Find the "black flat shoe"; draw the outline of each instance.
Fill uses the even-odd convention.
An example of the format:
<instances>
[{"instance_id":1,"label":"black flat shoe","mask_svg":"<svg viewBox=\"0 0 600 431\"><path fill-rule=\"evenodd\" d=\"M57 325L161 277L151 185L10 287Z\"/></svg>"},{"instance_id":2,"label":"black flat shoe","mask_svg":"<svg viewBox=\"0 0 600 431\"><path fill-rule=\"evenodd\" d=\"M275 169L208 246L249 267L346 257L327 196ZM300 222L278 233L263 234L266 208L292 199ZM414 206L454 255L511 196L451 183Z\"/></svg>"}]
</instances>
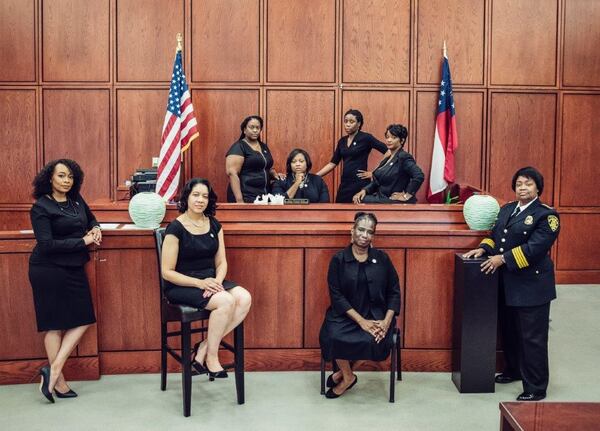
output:
<instances>
[{"instance_id":1,"label":"black flat shoe","mask_svg":"<svg viewBox=\"0 0 600 431\"><path fill-rule=\"evenodd\" d=\"M212 372L207 369L209 368L205 368L208 370L209 381L214 381L215 379L219 379L228 378L228 374L226 370L221 370L217 372Z\"/></svg>"},{"instance_id":2,"label":"black flat shoe","mask_svg":"<svg viewBox=\"0 0 600 431\"><path fill-rule=\"evenodd\" d=\"M78 396L78 394L70 388L68 392L62 393L55 389L54 392L57 398L74 398Z\"/></svg>"},{"instance_id":3,"label":"black flat shoe","mask_svg":"<svg viewBox=\"0 0 600 431\"><path fill-rule=\"evenodd\" d=\"M501 384L506 384L522 380L520 377L513 377L509 375L503 373L498 375L495 378L495 382Z\"/></svg>"},{"instance_id":4,"label":"black flat shoe","mask_svg":"<svg viewBox=\"0 0 600 431\"><path fill-rule=\"evenodd\" d=\"M49 389L50 373L50 367L46 366L40 369L39 372L41 379L39 390L44 395L46 399L52 403L56 403L53 396Z\"/></svg>"},{"instance_id":5,"label":"black flat shoe","mask_svg":"<svg viewBox=\"0 0 600 431\"><path fill-rule=\"evenodd\" d=\"M538 401L542 400L546 397L546 393L541 394L537 394L524 392L517 397L517 401Z\"/></svg>"},{"instance_id":6,"label":"black flat shoe","mask_svg":"<svg viewBox=\"0 0 600 431\"><path fill-rule=\"evenodd\" d=\"M345 393L353 387L357 383L358 379L356 375L355 374L355 378L352 384L347 387L345 391L341 394L336 394L333 389L335 389L333 387L328 390L325 395L327 399L334 399L339 397Z\"/></svg>"},{"instance_id":7,"label":"black flat shoe","mask_svg":"<svg viewBox=\"0 0 600 431\"><path fill-rule=\"evenodd\" d=\"M334 373L332 373L332 374L328 376L326 383L326 387L330 388L333 387L339 383L340 382L335 382L333 378Z\"/></svg>"}]
</instances>

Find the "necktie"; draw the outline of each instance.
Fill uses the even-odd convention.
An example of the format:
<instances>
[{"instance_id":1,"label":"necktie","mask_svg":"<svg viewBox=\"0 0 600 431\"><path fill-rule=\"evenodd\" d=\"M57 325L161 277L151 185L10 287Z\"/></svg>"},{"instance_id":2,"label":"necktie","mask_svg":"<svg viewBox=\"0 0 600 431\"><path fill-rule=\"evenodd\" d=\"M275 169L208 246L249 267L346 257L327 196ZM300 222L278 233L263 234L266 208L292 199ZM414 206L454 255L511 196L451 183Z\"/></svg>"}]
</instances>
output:
<instances>
[{"instance_id":1,"label":"necktie","mask_svg":"<svg viewBox=\"0 0 600 431\"><path fill-rule=\"evenodd\" d=\"M512 214L511 213L510 219L511 219L517 216L521 211L520 206L517 206Z\"/></svg>"}]
</instances>

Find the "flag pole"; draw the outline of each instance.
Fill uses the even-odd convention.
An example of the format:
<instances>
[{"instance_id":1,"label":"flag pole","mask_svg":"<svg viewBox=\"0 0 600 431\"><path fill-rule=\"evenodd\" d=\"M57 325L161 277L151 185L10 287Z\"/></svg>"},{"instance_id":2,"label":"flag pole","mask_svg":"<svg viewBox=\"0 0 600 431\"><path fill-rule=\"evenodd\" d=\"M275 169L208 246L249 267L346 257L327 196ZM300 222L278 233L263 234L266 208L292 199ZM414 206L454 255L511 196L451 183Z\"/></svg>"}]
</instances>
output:
<instances>
[{"instance_id":1,"label":"flag pole","mask_svg":"<svg viewBox=\"0 0 600 431\"><path fill-rule=\"evenodd\" d=\"M184 154L185 153L181 152L180 157L180 171L178 188L179 194L183 190L185 173L184 170ZM183 51L183 37L182 33L177 33L176 36L177 45L176 46L176 54Z\"/></svg>"},{"instance_id":2,"label":"flag pole","mask_svg":"<svg viewBox=\"0 0 600 431\"><path fill-rule=\"evenodd\" d=\"M447 50L446 41L444 38L443 45L443 55L446 59L447 57Z\"/></svg>"}]
</instances>

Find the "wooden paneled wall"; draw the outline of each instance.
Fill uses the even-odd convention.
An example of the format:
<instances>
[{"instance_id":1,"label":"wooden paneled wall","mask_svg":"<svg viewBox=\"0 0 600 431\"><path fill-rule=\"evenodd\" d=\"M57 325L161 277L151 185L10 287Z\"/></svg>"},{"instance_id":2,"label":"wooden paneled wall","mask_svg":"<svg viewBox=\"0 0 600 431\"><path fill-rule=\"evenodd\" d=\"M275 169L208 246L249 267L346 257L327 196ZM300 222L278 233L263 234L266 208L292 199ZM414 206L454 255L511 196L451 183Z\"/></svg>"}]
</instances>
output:
<instances>
[{"instance_id":1,"label":"wooden paneled wall","mask_svg":"<svg viewBox=\"0 0 600 431\"><path fill-rule=\"evenodd\" d=\"M264 138L273 150L277 170L283 170L285 157L293 147L303 147L311 153L315 167L327 162L342 131L341 114L350 107L363 110L366 129L382 139L385 126L395 121L408 125L410 136L408 146L425 172L429 171L443 39L447 41L456 98L460 146L457 156L457 180L488 190L500 198L511 199L510 176L519 167L531 164L541 169L547 179L543 200L559 208L564 228L558 244L557 267L564 271L580 270L586 254L581 234L600 231L599 147L595 142L600 126L594 115L600 106L600 2L593 0L367 0L2 0L0 6L0 180L4 185L0 206L5 209L30 202L30 180L47 160L64 155L78 160L86 172L85 197L93 203L115 199L116 186L123 183L137 167L148 167L159 151L160 136L174 54L175 34L182 31L185 38L185 66L200 126L200 137L186 157L186 175L212 178L219 196L225 197L224 154L237 137L242 117L257 112L266 119ZM337 187L337 175L326 177L329 187ZM600 270L600 261L594 260L585 269ZM425 186L418 194L423 201Z\"/></svg>"}]
</instances>

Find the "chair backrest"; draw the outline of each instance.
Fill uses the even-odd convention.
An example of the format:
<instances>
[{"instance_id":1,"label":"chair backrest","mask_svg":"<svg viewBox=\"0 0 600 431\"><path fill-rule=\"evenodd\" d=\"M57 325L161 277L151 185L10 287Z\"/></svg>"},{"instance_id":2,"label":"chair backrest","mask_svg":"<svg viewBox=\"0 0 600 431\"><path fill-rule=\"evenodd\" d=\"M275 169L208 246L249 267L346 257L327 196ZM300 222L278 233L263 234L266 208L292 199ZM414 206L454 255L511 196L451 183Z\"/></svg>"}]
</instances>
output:
<instances>
[{"instance_id":1,"label":"chair backrest","mask_svg":"<svg viewBox=\"0 0 600 431\"><path fill-rule=\"evenodd\" d=\"M159 228L154 231L156 248L157 255L158 271L160 291L160 296L161 300L165 299L165 284L164 280L162 276L161 261L162 247L165 236L166 228Z\"/></svg>"}]
</instances>

